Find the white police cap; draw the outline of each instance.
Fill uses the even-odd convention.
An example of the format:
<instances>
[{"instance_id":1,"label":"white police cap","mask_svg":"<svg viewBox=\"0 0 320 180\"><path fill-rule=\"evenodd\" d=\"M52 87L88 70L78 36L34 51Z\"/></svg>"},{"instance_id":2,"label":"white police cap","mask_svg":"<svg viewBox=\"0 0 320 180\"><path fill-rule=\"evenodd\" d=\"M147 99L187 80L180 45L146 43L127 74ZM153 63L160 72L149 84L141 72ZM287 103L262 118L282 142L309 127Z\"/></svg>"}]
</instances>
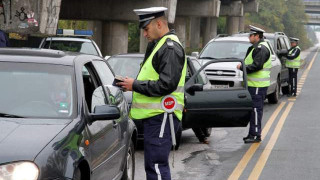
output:
<instances>
[{"instance_id":1,"label":"white police cap","mask_svg":"<svg viewBox=\"0 0 320 180\"><path fill-rule=\"evenodd\" d=\"M250 25L249 24L250 30L250 32L248 33L253 34L258 34L256 33L260 34L263 34L265 31L263 29Z\"/></svg>"},{"instance_id":2,"label":"white police cap","mask_svg":"<svg viewBox=\"0 0 320 180\"><path fill-rule=\"evenodd\" d=\"M300 40L298 38L290 37L290 41L293 42L298 42Z\"/></svg>"},{"instance_id":3,"label":"white police cap","mask_svg":"<svg viewBox=\"0 0 320 180\"><path fill-rule=\"evenodd\" d=\"M149 7L151 8L140 9L136 9L132 10L139 16L139 28L144 28L154 19L165 15L165 11L168 9L165 7Z\"/></svg>"}]
</instances>

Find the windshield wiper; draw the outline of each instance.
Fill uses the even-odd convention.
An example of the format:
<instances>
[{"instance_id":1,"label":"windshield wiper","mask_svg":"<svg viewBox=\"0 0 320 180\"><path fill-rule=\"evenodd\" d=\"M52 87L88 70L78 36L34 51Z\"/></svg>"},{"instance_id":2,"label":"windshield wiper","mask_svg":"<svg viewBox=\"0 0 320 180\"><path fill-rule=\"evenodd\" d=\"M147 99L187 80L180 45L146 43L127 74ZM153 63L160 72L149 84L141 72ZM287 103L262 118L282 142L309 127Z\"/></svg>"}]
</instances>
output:
<instances>
[{"instance_id":1,"label":"windshield wiper","mask_svg":"<svg viewBox=\"0 0 320 180\"><path fill-rule=\"evenodd\" d=\"M0 113L0 117L11 118L24 118L24 117L16 115L4 113Z\"/></svg>"},{"instance_id":2,"label":"windshield wiper","mask_svg":"<svg viewBox=\"0 0 320 180\"><path fill-rule=\"evenodd\" d=\"M214 60L218 58L208 57L201 57L198 59L213 59Z\"/></svg>"}]
</instances>

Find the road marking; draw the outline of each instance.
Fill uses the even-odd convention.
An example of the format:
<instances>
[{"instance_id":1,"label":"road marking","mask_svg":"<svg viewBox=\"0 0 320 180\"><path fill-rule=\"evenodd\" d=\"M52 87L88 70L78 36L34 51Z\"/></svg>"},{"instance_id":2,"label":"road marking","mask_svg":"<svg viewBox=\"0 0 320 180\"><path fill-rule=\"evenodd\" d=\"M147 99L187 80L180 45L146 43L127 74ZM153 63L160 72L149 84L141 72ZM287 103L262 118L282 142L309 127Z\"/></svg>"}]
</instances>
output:
<instances>
[{"instance_id":1,"label":"road marking","mask_svg":"<svg viewBox=\"0 0 320 180\"><path fill-rule=\"evenodd\" d=\"M314 62L319 50L319 48L318 48L314 56L307 69L309 71L311 68Z\"/></svg>"},{"instance_id":2,"label":"road marking","mask_svg":"<svg viewBox=\"0 0 320 180\"><path fill-rule=\"evenodd\" d=\"M277 125L276 126L274 131L267 145L264 150L260 156L260 157L254 168L249 177L248 180L257 180L261 174L262 171L265 165L274 146L278 138L282 128L288 115L291 110L292 106L293 106L294 102L289 102L288 106L287 107L281 117Z\"/></svg>"},{"instance_id":3,"label":"road marking","mask_svg":"<svg viewBox=\"0 0 320 180\"><path fill-rule=\"evenodd\" d=\"M229 176L228 180L238 180L241 175L243 171L246 167L248 163L251 159L253 155L256 151L260 145L262 143L253 143L244 155L236 167L233 171L231 175ZM280 112L286 103L287 102L281 102L277 108L271 116L264 127L262 131L261 138L264 139L264 138L269 131L273 123Z\"/></svg>"},{"instance_id":4,"label":"road marking","mask_svg":"<svg viewBox=\"0 0 320 180\"><path fill-rule=\"evenodd\" d=\"M249 180L258 180L265 165L268 159L277 140L280 134L282 128L293 105L294 105L294 101L296 101L296 97L288 98L289 102L290 101L287 107L283 113L277 125L276 126L274 131L267 145L261 155L250 175L248 179ZM310 63L308 67L304 72L301 78L300 78L298 82L302 84L299 89L300 90L298 94L299 95L310 70L318 54L319 50L319 48L318 48Z\"/></svg>"}]
</instances>

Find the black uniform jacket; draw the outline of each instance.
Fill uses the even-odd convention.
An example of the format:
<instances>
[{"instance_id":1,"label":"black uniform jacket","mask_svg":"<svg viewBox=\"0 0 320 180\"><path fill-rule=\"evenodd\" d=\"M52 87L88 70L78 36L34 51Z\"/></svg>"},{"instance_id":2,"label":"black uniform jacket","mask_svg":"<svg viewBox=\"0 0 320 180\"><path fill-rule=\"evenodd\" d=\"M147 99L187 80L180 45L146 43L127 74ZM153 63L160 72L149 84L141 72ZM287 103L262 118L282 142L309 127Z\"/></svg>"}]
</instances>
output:
<instances>
[{"instance_id":1,"label":"black uniform jacket","mask_svg":"<svg viewBox=\"0 0 320 180\"><path fill-rule=\"evenodd\" d=\"M265 62L269 59L270 53L268 48L263 45L259 45L260 42L264 42L264 40L262 38L260 41L254 44L248 48L247 52L246 57L248 56L252 49L253 48L255 48L252 54L253 59L253 63L249 65L246 65L246 70L248 74L251 73L256 72L262 69Z\"/></svg>"},{"instance_id":2,"label":"black uniform jacket","mask_svg":"<svg viewBox=\"0 0 320 180\"><path fill-rule=\"evenodd\" d=\"M294 48L293 46L290 50L289 48L289 52L293 49L294 49L292 53L293 54L288 54L286 57L290 60L292 60L296 58L300 55L300 49L296 48L296 45Z\"/></svg>"},{"instance_id":3,"label":"black uniform jacket","mask_svg":"<svg viewBox=\"0 0 320 180\"><path fill-rule=\"evenodd\" d=\"M155 81L143 81L135 80L133 84L133 91L140 93L147 96L155 97L164 96L170 94L177 89L178 84L180 80L185 60L185 55L183 47L178 43L168 38L165 43L157 52L154 56L152 62L153 67L159 75L159 80ZM148 44L147 49L145 55L144 61L141 63L141 68L146 61L161 38L157 40L149 43ZM175 34L174 30L172 30L165 35L171 34Z\"/></svg>"}]
</instances>

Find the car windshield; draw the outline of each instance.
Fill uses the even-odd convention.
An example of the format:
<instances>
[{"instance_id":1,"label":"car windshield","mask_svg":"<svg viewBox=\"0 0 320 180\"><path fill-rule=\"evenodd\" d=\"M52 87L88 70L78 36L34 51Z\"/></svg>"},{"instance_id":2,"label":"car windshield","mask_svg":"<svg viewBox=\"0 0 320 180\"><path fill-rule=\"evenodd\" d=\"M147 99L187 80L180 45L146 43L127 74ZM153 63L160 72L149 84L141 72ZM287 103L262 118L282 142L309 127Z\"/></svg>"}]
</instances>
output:
<instances>
[{"instance_id":1,"label":"car windshield","mask_svg":"<svg viewBox=\"0 0 320 180\"><path fill-rule=\"evenodd\" d=\"M142 63L143 59L143 57L112 57L108 59L108 62L113 70L114 70L115 74L118 75L125 77L127 76L128 77L136 78L137 74L138 75L140 68L140 64Z\"/></svg>"},{"instance_id":2,"label":"car windshield","mask_svg":"<svg viewBox=\"0 0 320 180\"><path fill-rule=\"evenodd\" d=\"M204 70L203 70L199 73L198 77L197 77L200 84L207 84L207 78L204 72ZM197 60L191 60L192 63L196 71L198 71L201 67L201 66Z\"/></svg>"},{"instance_id":3,"label":"car windshield","mask_svg":"<svg viewBox=\"0 0 320 180\"><path fill-rule=\"evenodd\" d=\"M70 118L75 115L75 96L73 68L68 66L43 64L29 63L0 62L0 82L1 86L0 91L0 109L1 117L14 117L16 116L30 118L44 118L55 119Z\"/></svg>"},{"instance_id":4,"label":"car windshield","mask_svg":"<svg viewBox=\"0 0 320 180\"><path fill-rule=\"evenodd\" d=\"M233 58L244 59L246 54L247 50L251 45L249 42L231 41L213 41L205 47L200 56L200 60L202 58Z\"/></svg>"},{"instance_id":5,"label":"car windshield","mask_svg":"<svg viewBox=\"0 0 320 180\"><path fill-rule=\"evenodd\" d=\"M54 40L50 41L50 39L46 41L44 46L42 47L48 49L52 49L64 51L78 52L86 54L99 55L96 49L92 43L91 42L73 41L60 41Z\"/></svg>"}]
</instances>

